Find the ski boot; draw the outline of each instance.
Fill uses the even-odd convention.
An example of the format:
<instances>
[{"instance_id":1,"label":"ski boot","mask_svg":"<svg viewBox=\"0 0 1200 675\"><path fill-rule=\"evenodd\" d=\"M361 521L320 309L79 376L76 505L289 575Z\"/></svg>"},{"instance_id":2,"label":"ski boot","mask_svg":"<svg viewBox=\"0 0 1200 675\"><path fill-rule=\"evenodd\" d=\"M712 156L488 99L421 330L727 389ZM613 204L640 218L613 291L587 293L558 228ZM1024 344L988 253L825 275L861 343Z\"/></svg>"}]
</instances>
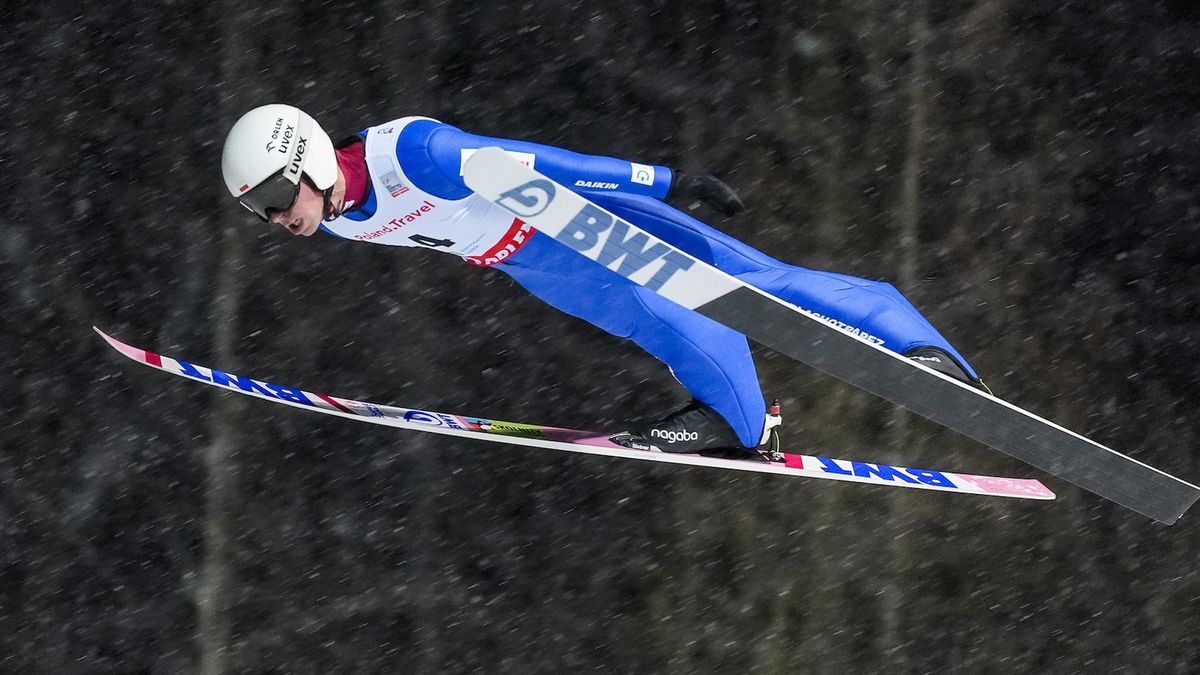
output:
<instances>
[{"instance_id":1,"label":"ski boot","mask_svg":"<svg viewBox=\"0 0 1200 675\"><path fill-rule=\"evenodd\" d=\"M619 445L636 449L648 449L652 446L669 453L696 453L742 447L740 440L727 422L713 408L694 400L683 408L647 425L636 426L629 430L613 435L610 440Z\"/></svg>"},{"instance_id":2,"label":"ski boot","mask_svg":"<svg viewBox=\"0 0 1200 675\"><path fill-rule=\"evenodd\" d=\"M728 423L712 408L694 399L690 404L656 422L610 436L612 442L627 448L645 450L654 447L669 453L699 454L704 456L741 459L763 459L763 455L757 449L745 447ZM768 415L760 445L774 439L777 447L779 419L777 401L772 407L772 412Z\"/></svg>"},{"instance_id":3,"label":"ski boot","mask_svg":"<svg viewBox=\"0 0 1200 675\"><path fill-rule=\"evenodd\" d=\"M936 371L968 384L990 395L991 391L980 379L970 377L961 365L943 349L931 346L924 346L911 349L901 355L920 363Z\"/></svg>"}]
</instances>

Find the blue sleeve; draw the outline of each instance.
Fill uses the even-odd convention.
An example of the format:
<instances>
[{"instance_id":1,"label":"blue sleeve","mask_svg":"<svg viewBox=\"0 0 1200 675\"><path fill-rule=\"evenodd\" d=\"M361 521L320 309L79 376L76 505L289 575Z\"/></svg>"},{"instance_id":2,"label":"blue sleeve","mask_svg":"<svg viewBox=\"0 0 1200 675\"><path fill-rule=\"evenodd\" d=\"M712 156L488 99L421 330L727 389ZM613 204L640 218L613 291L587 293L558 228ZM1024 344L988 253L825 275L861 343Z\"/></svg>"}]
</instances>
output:
<instances>
[{"instance_id":1,"label":"blue sleeve","mask_svg":"<svg viewBox=\"0 0 1200 675\"><path fill-rule=\"evenodd\" d=\"M661 166L639 164L610 157L587 155L535 143L502 139L469 134L449 125L429 120L418 120L407 125L397 141L397 157L406 174L418 188L444 198L457 199L471 194L462 179L462 165L472 152L484 147L499 147L531 163L536 170L559 183L580 192L603 193L619 192L663 199L666 195L672 178L671 169Z\"/></svg>"}]
</instances>

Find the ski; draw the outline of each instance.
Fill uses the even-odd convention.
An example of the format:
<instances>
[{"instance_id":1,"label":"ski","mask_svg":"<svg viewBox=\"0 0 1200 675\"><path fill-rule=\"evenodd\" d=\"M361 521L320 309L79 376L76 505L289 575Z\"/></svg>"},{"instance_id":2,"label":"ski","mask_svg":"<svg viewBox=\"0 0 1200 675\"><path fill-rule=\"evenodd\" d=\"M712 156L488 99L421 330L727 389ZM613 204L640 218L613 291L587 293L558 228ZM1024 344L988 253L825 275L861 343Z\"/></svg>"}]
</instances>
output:
<instances>
[{"instance_id":1,"label":"ski","mask_svg":"<svg viewBox=\"0 0 1200 675\"><path fill-rule=\"evenodd\" d=\"M472 190L585 256L683 306L700 313L790 357L905 408L1159 522L1172 525L1200 496L1200 488L890 351L810 311L785 302L747 284L662 241L510 157L498 148L483 148L465 162L462 177Z\"/></svg>"},{"instance_id":2,"label":"ski","mask_svg":"<svg viewBox=\"0 0 1200 675\"><path fill-rule=\"evenodd\" d=\"M390 406L314 393L233 374L149 352L122 342L93 327L114 349L134 361L168 373L269 401L307 410L400 429L464 437L485 441L561 450L580 453L698 466L937 491L1050 501L1056 496L1037 480L982 476L894 466L795 453L785 453L777 460L732 459L663 452L653 447L648 450L631 449L612 443L604 433L501 421L484 418Z\"/></svg>"}]
</instances>

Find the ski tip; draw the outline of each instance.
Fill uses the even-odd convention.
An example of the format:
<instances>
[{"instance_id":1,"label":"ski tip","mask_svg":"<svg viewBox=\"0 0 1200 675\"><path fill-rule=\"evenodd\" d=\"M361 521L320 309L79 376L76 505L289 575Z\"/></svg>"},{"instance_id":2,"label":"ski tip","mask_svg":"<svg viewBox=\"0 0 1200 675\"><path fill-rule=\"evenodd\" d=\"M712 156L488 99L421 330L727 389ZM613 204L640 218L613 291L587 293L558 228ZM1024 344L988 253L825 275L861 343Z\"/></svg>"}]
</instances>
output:
<instances>
[{"instance_id":1,"label":"ski tip","mask_svg":"<svg viewBox=\"0 0 1200 675\"><path fill-rule=\"evenodd\" d=\"M506 152L501 148L497 146L487 146L481 148L474 153L465 161L465 166L469 167L474 165L483 166L497 161L504 162L508 156Z\"/></svg>"},{"instance_id":2,"label":"ski tip","mask_svg":"<svg viewBox=\"0 0 1200 675\"><path fill-rule=\"evenodd\" d=\"M157 356L149 352L137 348L120 341L107 334L94 325L93 330L98 334L114 349L132 360L149 365L158 367L160 363L155 363L156 360L161 361Z\"/></svg>"},{"instance_id":3,"label":"ski tip","mask_svg":"<svg viewBox=\"0 0 1200 675\"><path fill-rule=\"evenodd\" d=\"M127 353L127 350L133 349L131 346L117 340L93 324L92 329L112 347L123 353Z\"/></svg>"},{"instance_id":4,"label":"ski tip","mask_svg":"<svg viewBox=\"0 0 1200 675\"><path fill-rule=\"evenodd\" d=\"M465 183L478 193L482 187L477 179L477 175L485 175L503 171L507 162L514 162L503 149L493 146L480 148L463 162L462 175Z\"/></svg>"}]
</instances>

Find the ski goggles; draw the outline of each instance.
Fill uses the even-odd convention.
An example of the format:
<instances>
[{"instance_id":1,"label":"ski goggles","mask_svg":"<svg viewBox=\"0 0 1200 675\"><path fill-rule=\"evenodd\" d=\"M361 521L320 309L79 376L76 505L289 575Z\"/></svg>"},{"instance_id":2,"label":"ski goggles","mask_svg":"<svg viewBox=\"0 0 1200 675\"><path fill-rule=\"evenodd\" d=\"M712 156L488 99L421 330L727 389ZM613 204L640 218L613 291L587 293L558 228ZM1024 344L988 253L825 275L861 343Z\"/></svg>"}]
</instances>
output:
<instances>
[{"instance_id":1,"label":"ski goggles","mask_svg":"<svg viewBox=\"0 0 1200 675\"><path fill-rule=\"evenodd\" d=\"M300 190L299 175L295 183L289 178L286 167L269 177L247 192L240 196L239 201L242 205L265 221L269 221L274 214L290 210L296 201Z\"/></svg>"}]
</instances>

